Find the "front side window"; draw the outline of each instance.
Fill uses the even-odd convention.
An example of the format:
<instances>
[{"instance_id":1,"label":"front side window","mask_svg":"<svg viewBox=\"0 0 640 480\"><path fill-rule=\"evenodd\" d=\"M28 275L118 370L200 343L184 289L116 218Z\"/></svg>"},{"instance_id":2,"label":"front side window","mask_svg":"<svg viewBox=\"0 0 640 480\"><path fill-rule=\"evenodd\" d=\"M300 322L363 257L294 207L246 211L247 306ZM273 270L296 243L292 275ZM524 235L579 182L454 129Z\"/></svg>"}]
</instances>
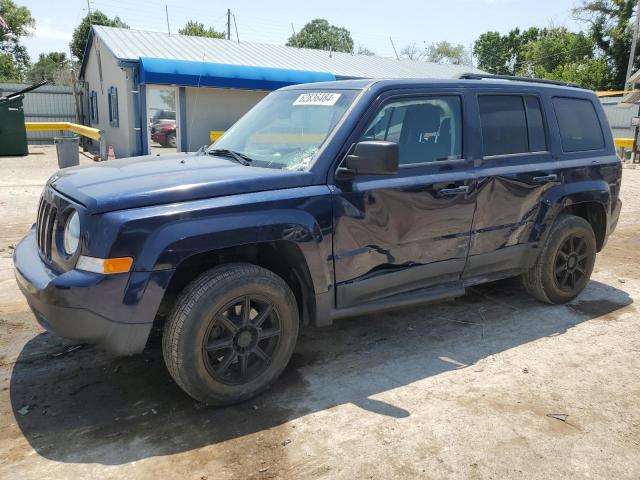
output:
<instances>
[{"instance_id":1,"label":"front side window","mask_svg":"<svg viewBox=\"0 0 640 480\"><path fill-rule=\"evenodd\" d=\"M462 110L460 96L450 96L431 96L393 101L382 107L367 128L360 140L381 140L395 142L399 144L400 155L399 164L414 164L462 158Z\"/></svg>"},{"instance_id":2,"label":"front side window","mask_svg":"<svg viewBox=\"0 0 640 480\"><path fill-rule=\"evenodd\" d=\"M252 165L295 170L308 170L311 166L324 142L336 126L360 91L352 90L310 91L299 90L284 90L271 93L255 106L209 148L214 155L216 150L231 150L252 159Z\"/></svg>"},{"instance_id":3,"label":"front side window","mask_svg":"<svg viewBox=\"0 0 640 480\"><path fill-rule=\"evenodd\" d=\"M568 152L599 150L604 148L604 139L601 127L595 110L593 104L589 100L574 98L557 97L552 100L559 126L563 151Z\"/></svg>"},{"instance_id":4,"label":"front side window","mask_svg":"<svg viewBox=\"0 0 640 480\"><path fill-rule=\"evenodd\" d=\"M539 99L534 96L510 95L480 95L478 99L479 105L484 156L523 154L531 152L541 152L547 150L544 124Z\"/></svg>"}]
</instances>

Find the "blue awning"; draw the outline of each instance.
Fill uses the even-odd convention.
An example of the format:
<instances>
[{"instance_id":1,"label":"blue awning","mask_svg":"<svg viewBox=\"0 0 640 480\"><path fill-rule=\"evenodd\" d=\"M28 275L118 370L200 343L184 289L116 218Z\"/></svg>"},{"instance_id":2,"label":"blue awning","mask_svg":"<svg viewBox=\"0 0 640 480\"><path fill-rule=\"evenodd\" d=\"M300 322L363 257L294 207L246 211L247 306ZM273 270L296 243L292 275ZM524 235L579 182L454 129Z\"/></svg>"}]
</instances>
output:
<instances>
[{"instance_id":1,"label":"blue awning","mask_svg":"<svg viewBox=\"0 0 640 480\"><path fill-rule=\"evenodd\" d=\"M195 86L240 89L261 90L275 90L282 87L296 84L335 80L335 76L328 72L305 71L276 68L212 63L203 62L140 57L140 84L158 84L188 86Z\"/></svg>"}]
</instances>

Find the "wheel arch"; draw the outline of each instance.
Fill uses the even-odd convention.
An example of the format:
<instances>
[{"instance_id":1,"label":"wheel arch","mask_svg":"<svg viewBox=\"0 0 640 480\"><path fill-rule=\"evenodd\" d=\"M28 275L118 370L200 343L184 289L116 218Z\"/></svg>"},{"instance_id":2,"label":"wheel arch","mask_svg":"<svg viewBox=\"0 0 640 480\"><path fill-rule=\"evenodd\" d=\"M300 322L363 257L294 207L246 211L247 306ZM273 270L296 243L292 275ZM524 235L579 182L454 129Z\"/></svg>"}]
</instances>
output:
<instances>
[{"instance_id":1,"label":"wheel arch","mask_svg":"<svg viewBox=\"0 0 640 480\"><path fill-rule=\"evenodd\" d=\"M191 281L202 273L216 266L228 263L248 263L260 266L274 273L282 278L292 290L299 310L301 324L314 324L316 309L313 279L303 252L297 243L285 240L260 242L199 252L185 258L179 263L172 276L159 307L156 323L160 323L164 317L168 315L178 295Z\"/></svg>"}]
</instances>

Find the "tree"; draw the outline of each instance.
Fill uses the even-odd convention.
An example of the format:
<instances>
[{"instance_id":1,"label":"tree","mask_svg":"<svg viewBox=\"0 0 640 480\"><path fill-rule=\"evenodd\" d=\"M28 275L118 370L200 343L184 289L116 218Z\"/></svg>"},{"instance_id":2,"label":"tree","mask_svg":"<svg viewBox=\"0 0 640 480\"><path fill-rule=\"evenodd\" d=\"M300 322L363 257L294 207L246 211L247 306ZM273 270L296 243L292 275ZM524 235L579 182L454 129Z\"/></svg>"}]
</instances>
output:
<instances>
[{"instance_id":1,"label":"tree","mask_svg":"<svg viewBox=\"0 0 640 480\"><path fill-rule=\"evenodd\" d=\"M113 27L128 28L130 27L118 17L110 18L99 10L91 11L91 19L88 14L74 30L70 47L72 55L82 62L90 30L91 25L99 25Z\"/></svg>"},{"instance_id":2,"label":"tree","mask_svg":"<svg viewBox=\"0 0 640 480\"><path fill-rule=\"evenodd\" d=\"M356 50L356 53L360 55L375 56L375 52L366 47L366 46L359 44Z\"/></svg>"},{"instance_id":3,"label":"tree","mask_svg":"<svg viewBox=\"0 0 640 480\"><path fill-rule=\"evenodd\" d=\"M582 32L570 32L564 27L539 30L538 39L527 43L522 49L521 56L522 62L516 74L538 78L559 80L577 83L584 87L594 89L606 88L610 79L608 62L603 56L596 56L595 46L591 38Z\"/></svg>"},{"instance_id":4,"label":"tree","mask_svg":"<svg viewBox=\"0 0 640 480\"><path fill-rule=\"evenodd\" d=\"M636 0L582 0L582 4L574 9L574 15L581 21L588 25L588 33L610 63L612 70L612 78L611 89L622 89L625 83L627 66L629 60L632 31L633 26L630 21ZM640 59L637 53L634 60L635 65Z\"/></svg>"},{"instance_id":5,"label":"tree","mask_svg":"<svg viewBox=\"0 0 640 480\"><path fill-rule=\"evenodd\" d=\"M431 44L427 49L426 61L435 63L455 65L469 65L472 63L469 55L462 44L454 45L446 41Z\"/></svg>"},{"instance_id":6,"label":"tree","mask_svg":"<svg viewBox=\"0 0 640 480\"><path fill-rule=\"evenodd\" d=\"M45 54L40 54L38 61L34 63L28 71L26 76L29 83L36 83L43 80L47 80L52 83L57 84L69 84L69 78L68 71L71 67L71 63L64 52L52 52Z\"/></svg>"},{"instance_id":7,"label":"tree","mask_svg":"<svg viewBox=\"0 0 640 480\"><path fill-rule=\"evenodd\" d=\"M325 19L314 19L303 27L298 33L291 36L285 44L288 46L352 53L354 48L354 43L349 31L345 28L332 25Z\"/></svg>"},{"instance_id":8,"label":"tree","mask_svg":"<svg viewBox=\"0 0 640 480\"><path fill-rule=\"evenodd\" d=\"M183 28L178 30L178 33L182 35L203 37L214 38L224 38L227 36L222 32L216 31L213 27L205 28L204 24L199 22L190 20Z\"/></svg>"},{"instance_id":9,"label":"tree","mask_svg":"<svg viewBox=\"0 0 640 480\"><path fill-rule=\"evenodd\" d=\"M514 75L521 69L522 61L522 51L526 44L537 39L539 35L539 30L534 27L522 32L517 28L512 30L506 35L501 35L497 32L487 32L481 35L474 44L473 53L477 59L479 68L493 74L504 75Z\"/></svg>"},{"instance_id":10,"label":"tree","mask_svg":"<svg viewBox=\"0 0 640 480\"><path fill-rule=\"evenodd\" d=\"M25 72L29 64L29 57L26 48L20 44L21 37L30 35L32 29L35 25L35 21L27 7L18 7L12 0L0 0L0 17L3 18L7 28L0 26L0 81L22 81Z\"/></svg>"},{"instance_id":11,"label":"tree","mask_svg":"<svg viewBox=\"0 0 640 480\"><path fill-rule=\"evenodd\" d=\"M428 52L426 48L421 48L415 43L404 46L400 52L400 56L407 59L415 61L420 61L424 59Z\"/></svg>"}]
</instances>

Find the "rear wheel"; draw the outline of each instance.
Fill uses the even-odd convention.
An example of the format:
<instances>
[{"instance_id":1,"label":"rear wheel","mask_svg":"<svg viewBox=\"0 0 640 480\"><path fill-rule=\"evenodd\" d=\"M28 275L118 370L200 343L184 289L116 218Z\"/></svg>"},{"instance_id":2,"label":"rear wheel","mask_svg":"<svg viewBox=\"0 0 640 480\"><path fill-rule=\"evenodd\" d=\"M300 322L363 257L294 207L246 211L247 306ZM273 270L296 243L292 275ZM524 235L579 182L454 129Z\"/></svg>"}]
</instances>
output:
<instances>
[{"instance_id":1,"label":"rear wheel","mask_svg":"<svg viewBox=\"0 0 640 480\"><path fill-rule=\"evenodd\" d=\"M594 267L596 254L596 242L594 233L590 224L582 218L571 215L562 214L557 219L535 264L523 277L524 284L529 293L543 302L554 304L564 303L570 301L580 294L587 284Z\"/></svg>"},{"instance_id":2,"label":"rear wheel","mask_svg":"<svg viewBox=\"0 0 640 480\"><path fill-rule=\"evenodd\" d=\"M163 339L163 354L170 373L178 385L195 399L208 404L224 405L248 399L265 389L278 377L288 362L295 346L298 332L298 313L295 299L288 285L279 277L266 269L250 264L229 264L212 269L194 280L180 295L165 327Z\"/></svg>"}]
</instances>

